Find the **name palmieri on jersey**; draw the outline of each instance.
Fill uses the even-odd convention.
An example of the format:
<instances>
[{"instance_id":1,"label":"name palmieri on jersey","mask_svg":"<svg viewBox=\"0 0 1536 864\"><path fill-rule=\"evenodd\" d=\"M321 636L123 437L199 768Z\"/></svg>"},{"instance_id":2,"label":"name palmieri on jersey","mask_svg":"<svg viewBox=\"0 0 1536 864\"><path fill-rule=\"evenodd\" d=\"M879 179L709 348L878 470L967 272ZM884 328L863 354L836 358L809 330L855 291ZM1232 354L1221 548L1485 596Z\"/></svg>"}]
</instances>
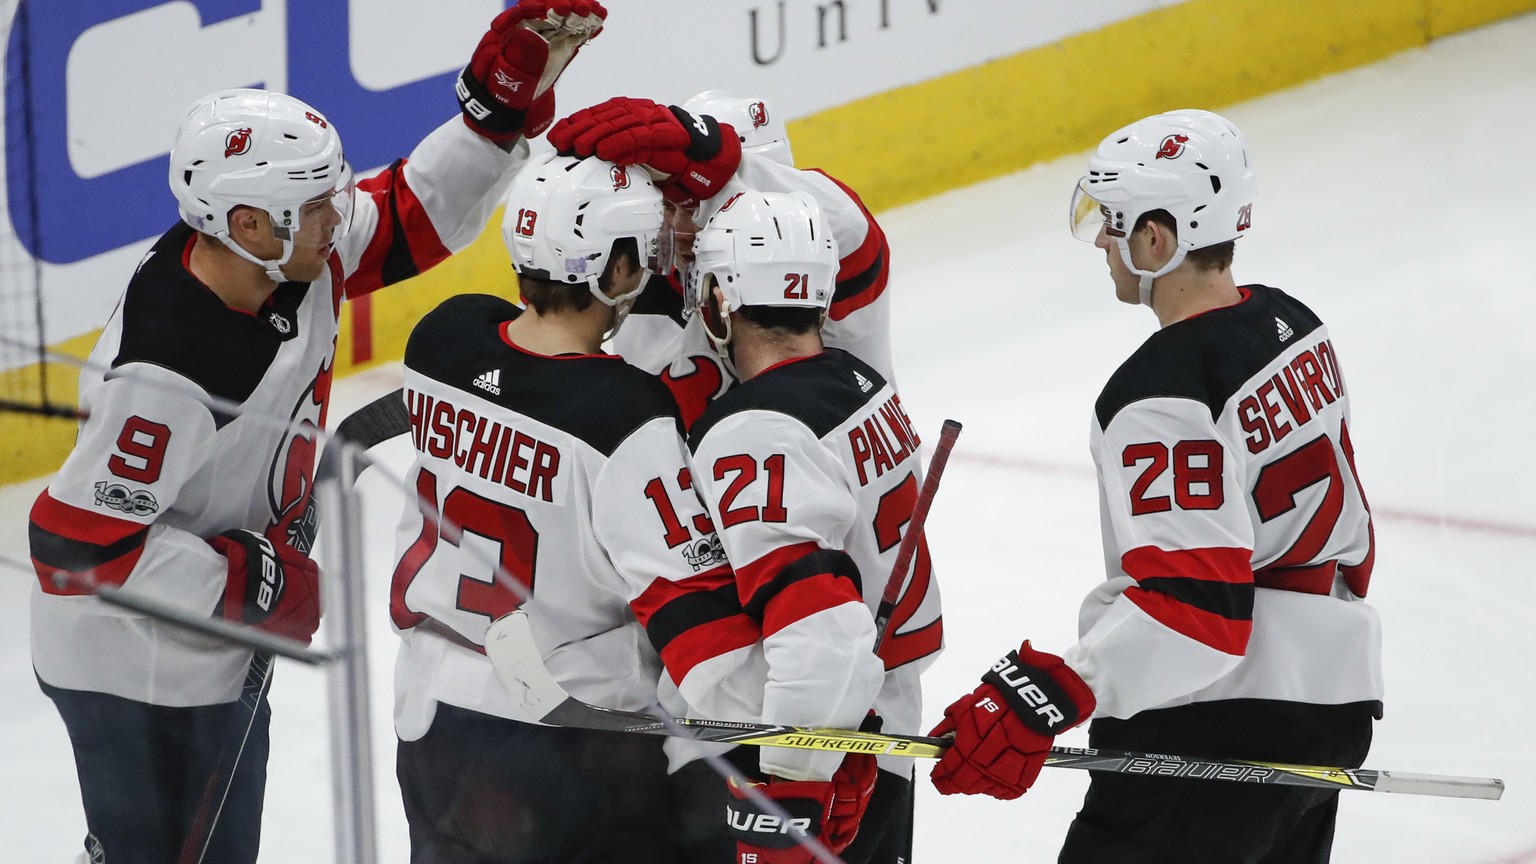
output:
<instances>
[{"instance_id":1,"label":"name palmieri on jersey","mask_svg":"<svg viewBox=\"0 0 1536 864\"><path fill-rule=\"evenodd\" d=\"M898 465L921 446L921 441L904 410L898 395L893 395L878 409L847 432L860 486L864 486Z\"/></svg>"}]
</instances>

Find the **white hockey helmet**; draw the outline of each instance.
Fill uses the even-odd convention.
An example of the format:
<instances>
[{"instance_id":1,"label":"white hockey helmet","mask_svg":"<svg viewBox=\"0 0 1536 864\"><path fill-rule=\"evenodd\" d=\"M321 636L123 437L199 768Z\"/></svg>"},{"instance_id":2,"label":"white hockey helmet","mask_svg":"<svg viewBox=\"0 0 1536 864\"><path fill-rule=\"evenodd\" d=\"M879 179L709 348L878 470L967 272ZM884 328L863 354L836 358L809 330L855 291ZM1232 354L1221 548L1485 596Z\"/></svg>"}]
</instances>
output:
<instances>
[{"instance_id":1,"label":"white hockey helmet","mask_svg":"<svg viewBox=\"0 0 1536 864\"><path fill-rule=\"evenodd\" d=\"M271 279L284 281L279 269L291 257L306 203L328 199L341 218L329 236L316 240L321 245L338 241L350 227L353 202L353 172L343 156L341 141L334 127L314 108L288 95L256 89L233 89L211 93L192 105L178 130L170 156L168 180L183 220L191 227L216 238L241 257L265 267ZM261 260L229 238L229 211L241 205L262 209L270 216L274 236L283 241L283 256L274 260Z\"/></svg>"},{"instance_id":2,"label":"white hockey helmet","mask_svg":"<svg viewBox=\"0 0 1536 864\"><path fill-rule=\"evenodd\" d=\"M644 171L622 166L594 157L583 158L551 152L534 158L518 172L509 190L502 226L502 235L517 274L567 284L585 284L600 302L619 309L612 335L653 272L657 272L656 243L663 216L661 194ZM633 237L645 274L637 288L618 297L609 297L598 284L617 241Z\"/></svg>"},{"instance_id":3,"label":"white hockey helmet","mask_svg":"<svg viewBox=\"0 0 1536 864\"><path fill-rule=\"evenodd\" d=\"M690 308L709 310L704 318L705 328L722 359L729 359L730 313L745 306L797 307L818 309L825 315L832 301L839 264L839 249L816 201L808 194L747 191L732 196L700 229L692 246L695 257L687 276L687 297ZM714 307L712 289L719 286L725 302Z\"/></svg>"},{"instance_id":4,"label":"white hockey helmet","mask_svg":"<svg viewBox=\"0 0 1536 864\"><path fill-rule=\"evenodd\" d=\"M1188 251L1238 239L1249 229L1257 182L1244 135L1229 121L1214 112L1196 109L1182 109L1147 117L1106 136L1090 159L1088 172L1077 183L1070 211L1073 236L1094 243L1101 226L1116 240L1127 267L1142 277L1142 303L1149 303L1151 280L1176 268ZM1167 264L1153 274L1132 266L1127 237L1143 214L1157 210L1167 211L1177 224L1178 249Z\"/></svg>"},{"instance_id":5,"label":"white hockey helmet","mask_svg":"<svg viewBox=\"0 0 1536 864\"><path fill-rule=\"evenodd\" d=\"M729 124L737 131L744 152L756 153L793 168L793 157L785 125L777 110L765 99L737 97L723 90L708 90L697 94L687 100L682 107L691 114L712 116L719 122Z\"/></svg>"}]
</instances>

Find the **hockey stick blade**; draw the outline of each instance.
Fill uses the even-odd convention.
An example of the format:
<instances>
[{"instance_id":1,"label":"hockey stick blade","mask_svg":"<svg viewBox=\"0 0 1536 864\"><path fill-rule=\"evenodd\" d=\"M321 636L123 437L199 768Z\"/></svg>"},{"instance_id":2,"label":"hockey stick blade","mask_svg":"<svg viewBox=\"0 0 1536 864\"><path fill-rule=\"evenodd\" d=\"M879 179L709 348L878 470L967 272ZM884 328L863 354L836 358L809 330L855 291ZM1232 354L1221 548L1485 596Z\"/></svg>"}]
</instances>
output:
<instances>
[{"instance_id":1,"label":"hockey stick blade","mask_svg":"<svg viewBox=\"0 0 1536 864\"><path fill-rule=\"evenodd\" d=\"M366 451L388 439L409 432L409 418L403 399L403 387L375 399L342 419L326 441L314 475L314 488L318 489L328 481L340 477L343 458ZM311 494L304 516L291 529L290 545L306 555L312 551L318 530L319 502Z\"/></svg>"},{"instance_id":2,"label":"hockey stick blade","mask_svg":"<svg viewBox=\"0 0 1536 864\"><path fill-rule=\"evenodd\" d=\"M322 453L315 476L318 481L336 476L339 472L339 459L347 448L365 451L391 438L409 432L409 417L403 397L403 387L375 399L341 420Z\"/></svg>"},{"instance_id":3,"label":"hockey stick blade","mask_svg":"<svg viewBox=\"0 0 1536 864\"><path fill-rule=\"evenodd\" d=\"M591 705L569 695L545 668L525 612L518 610L496 621L486 633L486 652L499 677L529 717L547 725L689 738L706 741L936 759L953 743L950 738L871 733L845 729L795 727L758 723L664 717ZM1052 747L1045 766L1126 774L1461 798L1497 800L1504 790L1503 780L1235 760L1200 760L1168 755L1079 748Z\"/></svg>"}]
</instances>

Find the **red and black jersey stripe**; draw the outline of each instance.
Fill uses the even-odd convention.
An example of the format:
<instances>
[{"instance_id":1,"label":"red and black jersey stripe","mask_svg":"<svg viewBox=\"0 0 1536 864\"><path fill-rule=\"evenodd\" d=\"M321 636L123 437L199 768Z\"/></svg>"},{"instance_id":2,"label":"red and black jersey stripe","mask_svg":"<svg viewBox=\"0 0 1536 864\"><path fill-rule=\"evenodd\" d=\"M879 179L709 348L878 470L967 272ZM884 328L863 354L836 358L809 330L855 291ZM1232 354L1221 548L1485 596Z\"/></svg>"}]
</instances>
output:
<instances>
[{"instance_id":1,"label":"red and black jersey stripe","mask_svg":"<svg viewBox=\"0 0 1536 864\"><path fill-rule=\"evenodd\" d=\"M861 578L856 563L845 551L823 549L812 541L779 548L738 569L736 575L738 596L747 615L760 623L765 637L818 612L851 602L863 603Z\"/></svg>"},{"instance_id":2,"label":"red and black jersey stripe","mask_svg":"<svg viewBox=\"0 0 1536 864\"><path fill-rule=\"evenodd\" d=\"M72 506L58 501L45 489L38 497L30 514L29 537L31 557L42 588L46 593L58 595L76 595L93 593L85 586L58 586L53 578L56 571L85 575L98 584L119 586L125 582L144 551L149 526Z\"/></svg>"},{"instance_id":3,"label":"red and black jersey stripe","mask_svg":"<svg viewBox=\"0 0 1536 864\"><path fill-rule=\"evenodd\" d=\"M357 192L372 199L378 211L378 226L362 255L359 268L346 283L346 296L354 298L415 276L449 257L451 252L442 242L428 214L405 179L406 159L397 160L377 175L358 182Z\"/></svg>"},{"instance_id":4,"label":"red and black jersey stripe","mask_svg":"<svg viewBox=\"0 0 1536 864\"><path fill-rule=\"evenodd\" d=\"M1128 550L1122 557L1122 570L1137 581L1137 585L1126 590L1124 595L1153 618L1173 630L1217 650L1236 656L1244 655L1252 627L1254 590L1249 550L1238 548L1211 548L1171 551L1148 546Z\"/></svg>"},{"instance_id":5,"label":"red and black jersey stripe","mask_svg":"<svg viewBox=\"0 0 1536 864\"><path fill-rule=\"evenodd\" d=\"M630 605L674 681L679 684L698 663L756 644L761 635L757 622L746 615L737 599L734 576L728 567L719 567L677 582L661 579L654 580Z\"/></svg>"},{"instance_id":6,"label":"red and black jersey stripe","mask_svg":"<svg viewBox=\"0 0 1536 864\"><path fill-rule=\"evenodd\" d=\"M883 231L857 194L843 183L817 169L812 169L841 188L859 208L865 217L868 229L861 246L842 255L832 303L829 314L832 320L842 320L852 313L874 302L883 294L889 279L889 246Z\"/></svg>"}]
</instances>

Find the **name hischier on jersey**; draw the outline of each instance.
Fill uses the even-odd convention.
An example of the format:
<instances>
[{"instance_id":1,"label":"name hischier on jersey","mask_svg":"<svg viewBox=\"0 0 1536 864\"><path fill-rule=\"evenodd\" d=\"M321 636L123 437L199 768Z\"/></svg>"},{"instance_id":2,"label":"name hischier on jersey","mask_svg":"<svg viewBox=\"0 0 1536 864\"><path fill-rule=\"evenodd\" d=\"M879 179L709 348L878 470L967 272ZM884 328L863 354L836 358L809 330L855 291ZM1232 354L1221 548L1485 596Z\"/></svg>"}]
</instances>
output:
<instances>
[{"instance_id":1,"label":"name hischier on jersey","mask_svg":"<svg viewBox=\"0 0 1536 864\"><path fill-rule=\"evenodd\" d=\"M555 501L555 481L561 466L560 452L557 447L448 402L407 388L405 396L415 449L436 458L451 461L466 472L505 486L517 493L548 502Z\"/></svg>"}]
</instances>

